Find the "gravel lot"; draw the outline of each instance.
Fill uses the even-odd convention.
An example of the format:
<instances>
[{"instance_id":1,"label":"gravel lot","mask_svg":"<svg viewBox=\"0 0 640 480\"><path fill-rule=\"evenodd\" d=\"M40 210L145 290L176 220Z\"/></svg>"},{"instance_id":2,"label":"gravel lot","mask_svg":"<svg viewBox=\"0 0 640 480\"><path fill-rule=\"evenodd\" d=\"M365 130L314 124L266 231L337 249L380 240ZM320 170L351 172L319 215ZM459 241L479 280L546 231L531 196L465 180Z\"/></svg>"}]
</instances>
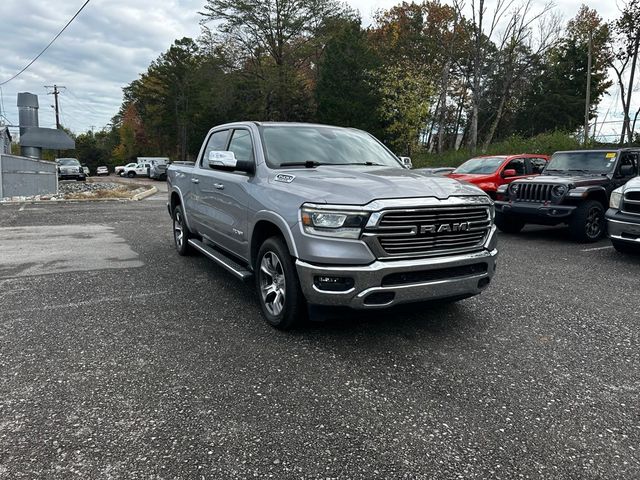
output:
<instances>
[{"instance_id":1,"label":"gravel lot","mask_svg":"<svg viewBox=\"0 0 640 480\"><path fill-rule=\"evenodd\" d=\"M262 322L253 290L200 256L183 258L174 253L163 195L143 201L0 206L0 480L49 478L222 479L266 478L287 479L640 478L640 356L638 326L640 315L640 259L618 255L605 241L587 246L572 244L563 229L529 229L517 236L502 235L499 271L494 283L483 295L449 306L416 305L381 313L340 315L289 334L275 331Z\"/></svg>"}]
</instances>

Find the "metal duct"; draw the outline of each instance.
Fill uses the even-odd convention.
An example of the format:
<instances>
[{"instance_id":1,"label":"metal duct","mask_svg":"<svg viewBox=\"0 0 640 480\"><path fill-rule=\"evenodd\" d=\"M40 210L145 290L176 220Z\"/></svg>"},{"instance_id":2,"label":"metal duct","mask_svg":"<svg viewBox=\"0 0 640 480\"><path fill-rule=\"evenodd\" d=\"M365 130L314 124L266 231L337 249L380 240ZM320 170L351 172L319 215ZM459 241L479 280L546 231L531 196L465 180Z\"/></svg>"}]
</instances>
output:
<instances>
[{"instance_id":1,"label":"metal duct","mask_svg":"<svg viewBox=\"0 0 640 480\"><path fill-rule=\"evenodd\" d=\"M39 119L38 114L39 104L37 95L25 92L21 93L18 93L17 102L19 116L20 136L23 135L28 127L39 127Z\"/></svg>"}]
</instances>

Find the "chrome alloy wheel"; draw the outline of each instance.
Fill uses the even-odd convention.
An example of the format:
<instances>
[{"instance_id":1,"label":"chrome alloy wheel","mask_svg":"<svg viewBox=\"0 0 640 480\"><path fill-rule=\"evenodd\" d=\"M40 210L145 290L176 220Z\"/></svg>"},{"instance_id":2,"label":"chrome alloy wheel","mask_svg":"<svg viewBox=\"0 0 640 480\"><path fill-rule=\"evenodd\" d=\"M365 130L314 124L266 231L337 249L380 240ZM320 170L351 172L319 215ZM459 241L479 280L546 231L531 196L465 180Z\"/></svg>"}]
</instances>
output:
<instances>
[{"instance_id":1,"label":"chrome alloy wheel","mask_svg":"<svg viewBox=\"0 0 640 480\"><path fill-rule=\"evenodd\" d=\"M277 316L283 311L285 300L286 282L282 264L276 253L269 251L263 255L261 262L259 276L262 300L268 312L273 316Z\"/></svg>"},{"instance_id":2,"label":"chrome alloy wheel","mask_svg":"<svg viewBox=\"0 0 640 480\"><path fill-rule=\"evenodd\" d=\"M174 238L176 246L179 250L182 248L184 240L184 230L182 214L180 210L175 212L174 225Z\"/></svg>"}]
</instances>

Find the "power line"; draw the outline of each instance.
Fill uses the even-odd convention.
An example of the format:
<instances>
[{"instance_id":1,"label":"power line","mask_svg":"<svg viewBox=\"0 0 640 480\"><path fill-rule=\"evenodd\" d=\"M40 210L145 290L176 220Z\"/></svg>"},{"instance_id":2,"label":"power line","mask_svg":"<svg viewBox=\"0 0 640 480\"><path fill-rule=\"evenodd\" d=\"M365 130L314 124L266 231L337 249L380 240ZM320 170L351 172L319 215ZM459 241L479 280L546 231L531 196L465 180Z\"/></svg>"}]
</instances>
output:
<instances>
[{"instance_id":1,"label":"power line","mask_svg":"<svg viewBox=\"0 0 640 480\"><path fill-rule=\"evenodd\" d=\"M0 87L8 83L16 78L29 68L32 64L36 62L40 56L46 52L46 51L57 39L75 19L81 12L86 6L90 0L86 0L85 2L75 14L42 51L22 69L12 77L5 81L0 83Z\"/></svg>"}]
</instances>

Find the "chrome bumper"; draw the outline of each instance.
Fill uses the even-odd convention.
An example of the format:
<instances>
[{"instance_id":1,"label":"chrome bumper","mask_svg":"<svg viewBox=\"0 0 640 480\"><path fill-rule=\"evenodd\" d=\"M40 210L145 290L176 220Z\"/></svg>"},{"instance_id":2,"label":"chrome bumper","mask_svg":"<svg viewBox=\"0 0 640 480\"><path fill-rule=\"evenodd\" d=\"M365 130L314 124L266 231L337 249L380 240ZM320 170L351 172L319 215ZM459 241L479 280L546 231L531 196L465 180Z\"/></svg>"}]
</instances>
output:
<instances>
[{"instance_id":1,"label":"chrome bumper","mask_svg":"<svg viewBox=\"0 0 640 480\"><path fill-rule=\"evenodd\" d=\"M636 223L629 222L607 218L607 229L609 237L613 239L640 245L640 220Z\"/></svg>"},{"instance_id":2,"label":"chrome bumper","mask_svg":"<svg viewBox=\"0 0 640 480\"><path fill-rule=\"evenodd\" d=\"M390 261L377 261L365 266L330 266L314 265L297 259L296 266L303 293L310 304L333 306L345 306L357 309L371 309L386 308L397 304L477 295L487 287L495 273L497 256L495 228L494 226L483 251L445 257ZM383 278L393 274L410 274L418 272L432 272L445 269L483 264L487 266L486 271L462 276L452 276L447 278L446 274L434 280L405 283L383 286ZM353 279L353 286L346 291L330 291L318 288L315 281L317 277L340 277ZM372 294L377 294L384 301L371 303Z\"/></svg>"}]
</instances>

